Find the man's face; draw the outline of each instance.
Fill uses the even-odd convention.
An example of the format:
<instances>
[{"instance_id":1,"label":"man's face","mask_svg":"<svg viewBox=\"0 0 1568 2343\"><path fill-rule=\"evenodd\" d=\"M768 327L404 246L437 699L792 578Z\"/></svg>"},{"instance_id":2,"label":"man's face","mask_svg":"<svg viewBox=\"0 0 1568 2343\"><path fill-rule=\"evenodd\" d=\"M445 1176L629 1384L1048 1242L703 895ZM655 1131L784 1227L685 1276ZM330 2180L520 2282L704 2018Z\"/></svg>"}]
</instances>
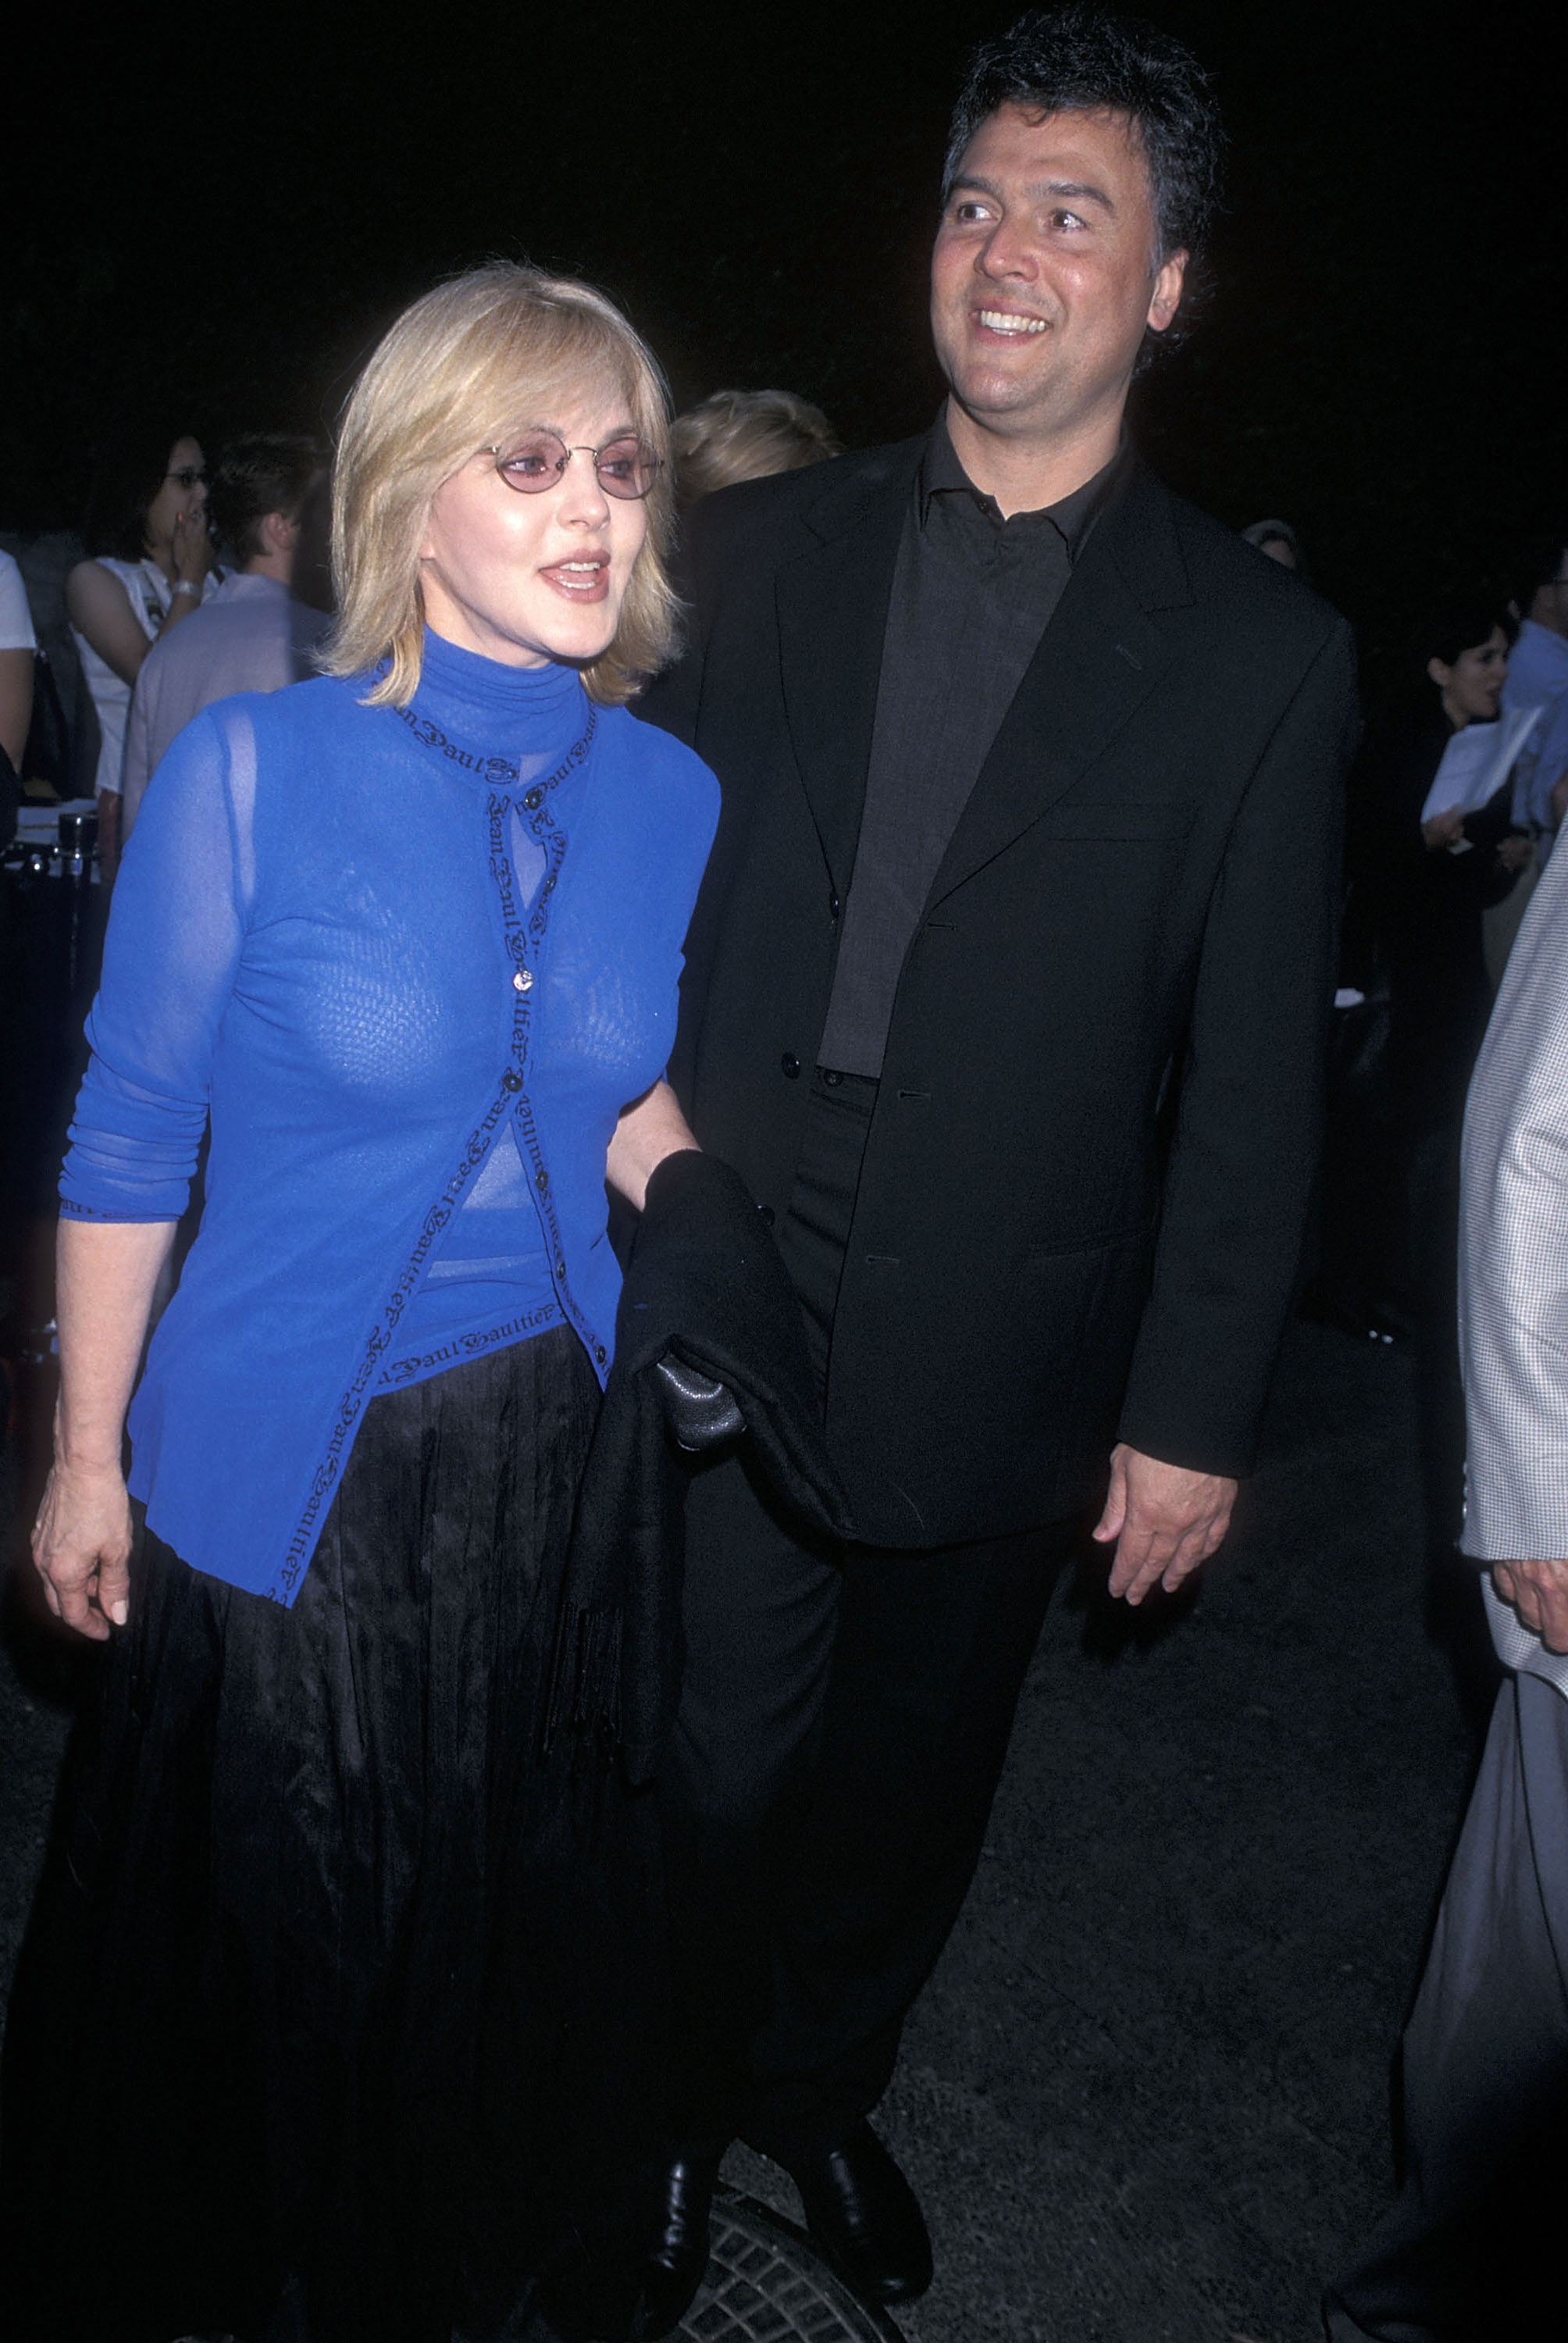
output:
<instances>
[{"instance_id":1,"label":"man's face","mask_svg":"<svg viewBox=\"0 0 1568 2343\"><path fill-rule=\"evenodd\" d=\"M1051 437L1119 409L1146 327L1162 332L1175 317L1186 254L1157 266L1158 230L1147 166L1136 131L1126 116L1108 111L1056 113L1037 120L1010 103L985 120L965 152L946 203L931 260L931 317L936 353L957 400L980 427L1013 437Z\"/></svg>"}]
</instances>

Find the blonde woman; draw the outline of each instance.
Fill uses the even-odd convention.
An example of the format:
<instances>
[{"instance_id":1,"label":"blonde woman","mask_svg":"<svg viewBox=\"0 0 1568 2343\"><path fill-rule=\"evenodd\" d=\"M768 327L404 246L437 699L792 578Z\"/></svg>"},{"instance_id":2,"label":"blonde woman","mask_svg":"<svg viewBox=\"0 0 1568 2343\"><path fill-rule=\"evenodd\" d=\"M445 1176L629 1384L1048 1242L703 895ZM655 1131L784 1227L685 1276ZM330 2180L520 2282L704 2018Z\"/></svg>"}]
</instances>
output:
<instances>
[{"instance_id":1,"label":"blonde woman","mask_svg":"<svg viewBox=\"0 0 1568 2343\"><path fill-rule=\"evenodd\" d=\"M654 362L618 312L584 287L501 266L444 285L405 312L371 358L346 412L334 491L340 625L326 679L206 710L165 758L123 864L61 1199L57 1449L33 1546L53 1609L108 1645L101 1715L74 1777L19 1976L9 2047L4 2262L37 2297L32 2336L167 2338L202 2328L324 2343L450 2343L465 2270L488 2269L492 2309L528 2208L508 2208L517 2240L484 2231L482 2173L508 2168L529 2033L511 1942L531 1897L520 1822L571 1509L612 1346L618 1275L606 1235L606 1179L637 1206L654 1166L692 1141L660 1077L673 1032L682 939L718 811L707 769L622 705L671 647L667 403ZM210 1121L205 1221L132 1396L152 1292Z\"/></svg>"}]
</instances>

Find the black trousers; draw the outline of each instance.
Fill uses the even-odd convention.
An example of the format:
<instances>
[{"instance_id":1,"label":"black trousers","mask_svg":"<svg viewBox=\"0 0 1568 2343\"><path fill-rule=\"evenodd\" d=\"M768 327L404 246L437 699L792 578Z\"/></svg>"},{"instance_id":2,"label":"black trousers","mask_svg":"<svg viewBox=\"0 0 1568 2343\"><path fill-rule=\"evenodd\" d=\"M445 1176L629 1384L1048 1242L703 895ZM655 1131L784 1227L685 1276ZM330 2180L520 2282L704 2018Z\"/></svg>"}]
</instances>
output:
<instances>
[{"instance_id":1,"label":"black trousers","mask_svg":"<svg viewBox=\"0 0 1568 2343\"><path fill-rule=\"evenodd\" d=\"M832 2142L878 2102L892 2077L903 2021L939 1958L974 1875L1024 1675L1075 1524L1053 1524L1013 1537L918 1552L811 1544L775 1514L736 1457L695 1472L688 1503L685 1624L689 1658L681 1711L660 1786L675 1931L681 2085L676 2127L695 2138L742 2132L759 2147L783 2157ZM817 1071L795 1190L779 1239L802 1301L819 1376L826 1382L835 1303L876 1085Z\"/></svg>"}]
</instances>

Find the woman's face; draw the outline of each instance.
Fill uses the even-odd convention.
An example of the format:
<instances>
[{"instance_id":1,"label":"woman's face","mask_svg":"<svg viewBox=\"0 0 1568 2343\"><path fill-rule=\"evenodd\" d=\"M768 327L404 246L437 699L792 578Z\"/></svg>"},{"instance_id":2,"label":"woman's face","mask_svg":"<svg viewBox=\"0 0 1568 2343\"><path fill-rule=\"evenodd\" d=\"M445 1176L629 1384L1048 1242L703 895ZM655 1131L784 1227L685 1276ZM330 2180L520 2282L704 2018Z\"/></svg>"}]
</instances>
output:
<instances>
[{"instance_id":1,"label":"woman's face","mask_svg":"<svg viewBox=\"0 0 1568 2343\"><path fill-rule=\"evenodd\" d=\"M205 509L207 495L203 452L197 439L188 435L177 438L170 450L166 476L147 508L146 535L148 548L155 555L166 551L172 542L176 520L182 512Z\"/></svg>"},{"instance_id":2,"label":"woman's face","mask_svg":"<svg viewBox=\"0 0 1568 2343\"><path fill-rule=\"evenodd\" d=\"M1451 665L1434 658L1429 664L1429 674L1439 689L1444 710L1456 729L1473 722L1493 722L1498 716L1501 693L1508 669L1508 641L1502 627L1497 626L1483 643L1462 650Z\"/></svg>"},{"instance_id":3,"label":"woman's face","mask_svg":"<svg viewBox=\"0 0 1568 2343\"><path fill-rule=\"evenodd\" d=\"M597 477L590 451L636 431L621 392L608 387L550 416L527 417L502 441L502 454L527 431L543 425L573 451L563 475L548 488L528 495L508 486L489 451L478 452L440 487L431 502L420 558L425 614L432 630L462 648L508 665L531 667L555 660L583 665L603 655L616 634L627 584L648 528L646 503L607 494Z\"/></svg>"}]
</instances>

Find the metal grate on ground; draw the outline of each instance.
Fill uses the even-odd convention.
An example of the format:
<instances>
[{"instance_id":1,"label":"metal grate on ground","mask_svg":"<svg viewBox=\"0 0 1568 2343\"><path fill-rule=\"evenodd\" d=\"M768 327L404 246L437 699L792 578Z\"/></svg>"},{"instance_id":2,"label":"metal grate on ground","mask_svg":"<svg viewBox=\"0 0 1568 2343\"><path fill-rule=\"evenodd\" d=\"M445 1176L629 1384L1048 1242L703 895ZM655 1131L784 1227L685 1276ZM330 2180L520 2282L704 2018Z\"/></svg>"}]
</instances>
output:
<instances>
[{"instance_id":1,"label":"metal grate on ground","mask_svg":"<svg viewBox=\"0 0 1568 2343\"><path fill-rule=\"evenodd\" d=\"M701 2291L677 2331L689 2343L904 2343L900 2329L888 2315L860 2304L830 2271L803 2232L751 2198L722 2187L713 2207L709 2266Z\"/></svg>"}]
</instances>

